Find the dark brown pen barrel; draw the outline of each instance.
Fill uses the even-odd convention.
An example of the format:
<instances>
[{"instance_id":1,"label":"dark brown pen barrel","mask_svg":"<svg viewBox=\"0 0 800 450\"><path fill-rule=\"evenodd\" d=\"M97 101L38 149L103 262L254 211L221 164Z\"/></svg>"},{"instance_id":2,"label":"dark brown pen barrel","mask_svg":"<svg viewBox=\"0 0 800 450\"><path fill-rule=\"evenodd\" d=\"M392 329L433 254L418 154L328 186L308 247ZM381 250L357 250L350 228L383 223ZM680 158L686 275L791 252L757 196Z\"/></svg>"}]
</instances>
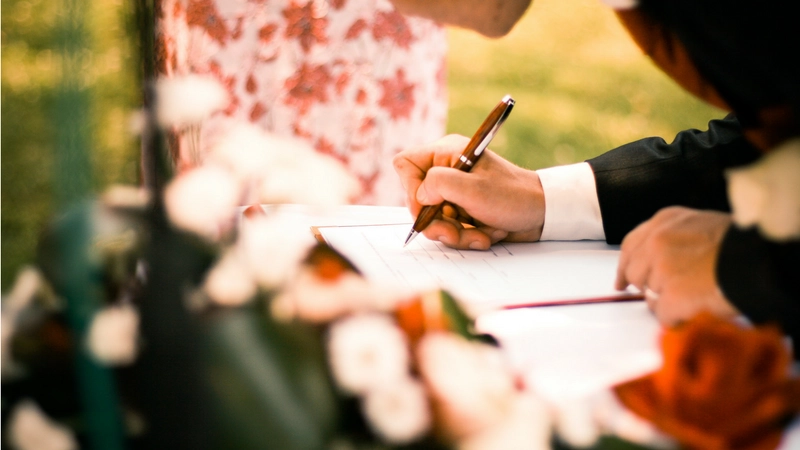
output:
<instances>
[{"instance_id":1,"label":"dark brown pen barrel","mask_svg":"<svg viewBox=\"0 0 800 450\"><path fill-rule=\"evenodd\" d=\"M465 148L469 150L462 155L468 160L474 163L475 159L475 152L478 148L480 143L488 136L492 129L506 111L508 109L508 105L501 101L491 112L487 117L473 136ZM453 166L459 170L468 171L472 170L472 165L467 164L460 160Z\"/></svg>"},{"instance_id":2,"label":"dark brown pen barrel","mask_svg":"<svg viewBox=\"0 0 800 450\"><path fill-rule=\"evenodd\" d=\"M439 204L437 205L428 205L422 208L412 228L416 231L419 232L423 231L435 218L441 209L443 204Z\"/></svg>"},{"instance_id":3,"label":"dark brown pen barrel","mask_svg":"<svg viewBox=\"0 0 800 450\"><path fill-rule=\"evenodd\" d=\"M508 114L515 103L508 95L493 109L473 136L465 148L458 160L453 166L453 168L466 172L470 171L478 160L485 149L485 145L481 145L484 141L492 132L493 128L500 125L505 119L504 115ZM439 204L437 205L429 205L422 208L412 227L412 231L422 232L436 217L441 210L443 205ZM476 155L477 150L481 148L481 153Z\"/></svg>"}]
</instances>

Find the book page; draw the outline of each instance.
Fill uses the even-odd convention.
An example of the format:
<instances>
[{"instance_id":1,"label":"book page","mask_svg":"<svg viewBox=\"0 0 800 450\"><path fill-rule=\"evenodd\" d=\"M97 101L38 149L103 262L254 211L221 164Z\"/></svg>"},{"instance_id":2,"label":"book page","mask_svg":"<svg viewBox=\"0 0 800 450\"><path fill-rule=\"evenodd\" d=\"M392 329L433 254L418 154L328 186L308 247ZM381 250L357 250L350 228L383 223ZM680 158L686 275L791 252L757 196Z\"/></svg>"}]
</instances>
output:
<instances>
[{"instance_id":1,"label":"book page","mask_svg":"<svg viewBox=\"0 0 800 450\"><path fill-rule=\"evenodd\" d=\"M630 299L639 298L637 293L613 289L620 249L600 241L550 241L531 243L497 243L487 251L475 250L454 250L420 235L404 248L403 244L412 225L408 224L331 227L318 227L319 232L326 242L349 259L371 280L411 289L441 288L448 291L464 304L473 313L511 307Z\"/></svg>"}]
</instances>

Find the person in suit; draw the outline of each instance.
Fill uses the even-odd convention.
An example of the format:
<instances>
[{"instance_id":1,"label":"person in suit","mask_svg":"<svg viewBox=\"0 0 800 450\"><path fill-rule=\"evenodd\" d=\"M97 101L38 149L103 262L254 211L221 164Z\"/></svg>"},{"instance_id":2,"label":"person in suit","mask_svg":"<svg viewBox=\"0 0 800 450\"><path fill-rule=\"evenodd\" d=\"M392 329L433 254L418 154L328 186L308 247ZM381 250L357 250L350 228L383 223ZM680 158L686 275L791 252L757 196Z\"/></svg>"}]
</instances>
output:
<instances>
[{"instance_id":1,"label":"person in suit","mask_svg":"<svg viewBox=\"0 0 800 450\"><path fill-rule=\"evenodd\" d=\"M611 244L622 244L616 287L635 286L645 293L650 308L663 324L675 324L706 310L723 317L742 314L755 323L775 323L794 340L800 339L800 226L800 190L792 191L800 177L800 74L796 58L800 41L794 32L789 2L777 0L732 5L721 0L608 0L633 39L655 64L685 89L712 104L730 112L726 117L711 121L706 130L684 130L670 143L655 137L629 143L582 163L536 170L522 169L489 151L468 174L450 168L469 139L462 136L447 136L429 145L407 149L396 156L393 163L406 190L408 207L415 216L423 205L446 202L445 214L423 231L426 236L456 248L486 249L499 240L518 241L581 239L604 239ZM767 183L783 186L782 202L769 202L759 213L782 217L778 233L749 216L748 205L770 196L761 189L732 198L735 170L755 169L769 162L780 167Z\"/></svg>"}]
</instances>

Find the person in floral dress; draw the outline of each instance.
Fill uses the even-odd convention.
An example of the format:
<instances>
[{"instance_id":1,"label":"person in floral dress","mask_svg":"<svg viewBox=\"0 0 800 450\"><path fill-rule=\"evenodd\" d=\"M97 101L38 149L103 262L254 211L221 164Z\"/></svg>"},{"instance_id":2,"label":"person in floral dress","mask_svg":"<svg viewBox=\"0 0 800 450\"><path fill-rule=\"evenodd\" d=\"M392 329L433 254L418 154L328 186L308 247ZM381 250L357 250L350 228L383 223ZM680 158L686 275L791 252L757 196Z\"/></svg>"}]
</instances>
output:
<instances>
[{"instance_id":1,"label":"person in floral dress","mask_svg":"<svg viewBox=\"0 0 800 450\"><path fill-rule=\"evenodd\" d=\"M402 149L430 142L444 134L447 114L446 63L447 41L443 22L470 27L486 35L501 35L508 31L486 30L483 9L494 2L467 1L475 5L469 22L448 13L466 5L441 1L439 10L432 10L416 0L361 0L159 0L158 5L157 32L159 73L168 77L195 74L213 75L227 90L230 100L226 109L205 121L195 135L175 135L172 151L179 171L197 165L216 139L236 121L248 121L278 135L300 137L318 151L341 160L360 181L363 193L353 203L383 205L403 205L404 192L392 165L392 157ZM513 13L514 24L530 0L523 0ZM403 7L415 16L401 14L395 7ZM426 13L437 20L420 17Z\"/></svg>"}]
</instances>

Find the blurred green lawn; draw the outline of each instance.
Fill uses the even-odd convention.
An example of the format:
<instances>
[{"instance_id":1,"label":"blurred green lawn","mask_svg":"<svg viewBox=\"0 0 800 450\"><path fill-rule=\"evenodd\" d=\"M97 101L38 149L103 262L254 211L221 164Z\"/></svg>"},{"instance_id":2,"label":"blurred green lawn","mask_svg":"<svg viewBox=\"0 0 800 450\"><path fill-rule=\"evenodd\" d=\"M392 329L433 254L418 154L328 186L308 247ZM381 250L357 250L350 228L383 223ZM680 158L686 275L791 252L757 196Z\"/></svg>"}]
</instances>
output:
<instances>
[{"instance_id":1,"label":"blurred green lawn","mask_svg":"<svg viewBox=\"0 0 800 450\"><path fill-rule=\"evenodd\" d=\"M520 165L535 168L580 161L640 137L659 135L670 141L677 131L690 127L704 129L708 121L723 114L689 96L656 69L631 42L610 11L597 0L536 0L523 19L506 38L490 40L470 31L451 29L449 67L450 118L448 132L471 135L491 108L504 94L512 94L518 105L490 147ZM54 95L59 73L54 41L58 2L43 0L3 0L2 33L2 278L0 288L6 290L21 265L32 261L38 234L52 213L51 163L55 150L51 124ZM93 108L91 119L94 173L82 175L91 178L98 192L111 183L137 183L137 145L126 130L129 112L136 108L140 92L136 82L135 46L131 43L132 3L120 0L86 1L90 8L87 26L92 52L86 56L85 83L92 88Z\"/></svg>"},{"instance_id":2,"label":"blurred green lawn","mask_svg":"<svg viewBox=\"0 0 800 450\"><path fill-rule=\"evenodd\" d=\"M534 0L526 14L509 35L497 40L488 40L475 33L457 29L450 30L449 84L451 105L448 132L471 135L495 103L507 93L518 100L513 112L490 147L521 166L535 168L578 162L630 141L649 136L661 136L670 142L678 131L688 128L705 129L708 121L722 116L723 112L707 105L686 93L656 68L631 40L610 9L597 0Z\"/></svg>"}]
</instances>

